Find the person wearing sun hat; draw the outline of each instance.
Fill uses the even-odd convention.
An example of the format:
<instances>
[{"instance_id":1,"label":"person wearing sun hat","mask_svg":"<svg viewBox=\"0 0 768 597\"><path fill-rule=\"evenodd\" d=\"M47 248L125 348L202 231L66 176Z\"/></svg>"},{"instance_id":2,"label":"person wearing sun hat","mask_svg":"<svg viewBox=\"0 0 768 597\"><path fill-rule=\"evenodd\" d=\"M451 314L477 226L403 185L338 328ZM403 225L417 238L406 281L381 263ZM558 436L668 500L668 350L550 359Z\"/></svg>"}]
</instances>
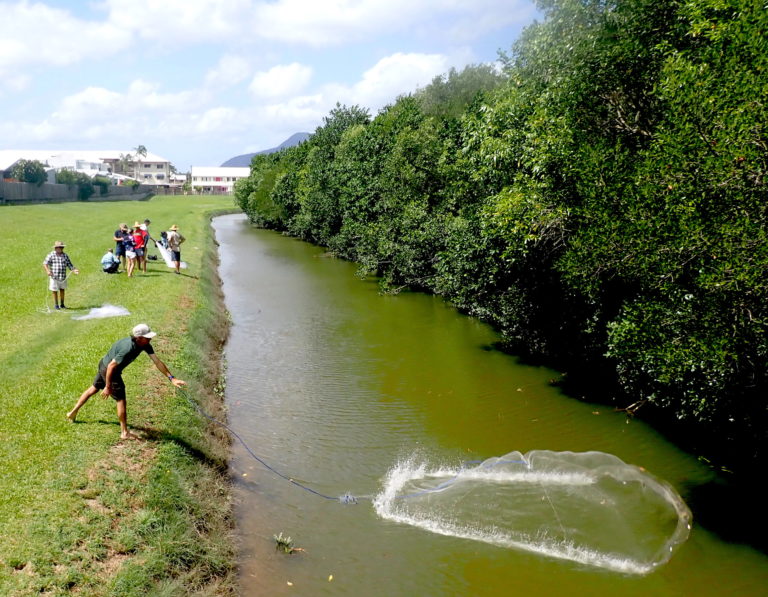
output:
<instances>
[{"instance_id":1,"label":"person wearing sun hat","mask_svg":"<svg viewBox=\"0 0 768 597\"><path fill-rule=\"evenodd\" d=\"M175 273L180 275L180 269L181 257L180 246L186 239L178 230L178 226L174 224L170 228L167 235L167 241L168 247L172 254L172 259L175 265Z\"/></svg>"},{"instance_id":2,"label":"person wearing sun hat","mask_svg":"<svg viewBox=\"0 0 768 597\"><path fill-rule=\"evenodd\" d=\"M184 381L174 377L166 366L156 355L150 343L152 338L156 335L146 323L140 323L133 327L131 335L116 341L99 363L97 374L93 381L92 385L83 392L72 410L66 415L69 420L74 422L81 407L95 394L100 390L103 397L111 396L116 402L118 420L120 425L120 439L139 439L136 435L130 432L127 425L127 406L125 386L122 377L122 371L144 351L153 362L158 370L164 374L175 387L180 387L186 385Z\"/></svg>"},{"instance_id":3,"label":"person wearing sun hat","mask_svg":"<svg viewBox=\"0 0 768 597\"><path fill-rule=\"evenodd\" d=\"M66 309L65 302L65 293L67 286L67 268L76 274L79 274L79 269L75 268L69 256L64 252L65 244L61 241L54 242L54 250L46 256L42 264L49 278L49 289L53 295L56 310L62 309Z\"/></svg>"}]
</instances>

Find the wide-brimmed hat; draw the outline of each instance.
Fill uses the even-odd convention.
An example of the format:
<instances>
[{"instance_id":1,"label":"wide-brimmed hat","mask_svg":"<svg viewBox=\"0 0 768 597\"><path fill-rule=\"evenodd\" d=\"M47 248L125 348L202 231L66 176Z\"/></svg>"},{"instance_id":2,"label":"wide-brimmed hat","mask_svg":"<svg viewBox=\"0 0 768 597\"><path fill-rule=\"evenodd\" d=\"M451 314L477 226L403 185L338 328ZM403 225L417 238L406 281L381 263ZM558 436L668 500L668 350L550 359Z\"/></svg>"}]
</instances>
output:
<instances>
[{"instance_id":1,"label":"wide-brimmed hat","mask_svg":"<svg viewBox=\"0 0 768 597\"><path fill-rule=\"evenodd\" d=\"M172 231L176 231L178 230L178 226L174 224L168 229Z\"/></svg>"},{"instance_id":2,"label":"wide-brimmed hat","mask_svg":"<svg viewBox=\"0 0 768 597\"><path fill-rule=\"evenodd\" d=\"M150 327L146 324L142 323L136 325L132 330L132 336L135 338L141 337L150 339L156 336L156 333L151 331Z\"/></svg>"},{"instance_id":3,"label":"wide-brimmed hat","mask_svg":"<svg viewBox=\"0 0 768 597\"><path fill-rule=\"evenodd\" d=\"M139 228L141 224L137 221L135 222L133 227L135 228Z\"/></svg>"},{"instance_id":4,"label":"wide-brimmed hat","mask_svg":"<svg viewBox=\"0 0 768 597\"><path fill-rule=\"evenodd\" d=\"M64 242L60 241L55 241L53 248L63 248L66 246Z\"/></svg>"}]
</instances>

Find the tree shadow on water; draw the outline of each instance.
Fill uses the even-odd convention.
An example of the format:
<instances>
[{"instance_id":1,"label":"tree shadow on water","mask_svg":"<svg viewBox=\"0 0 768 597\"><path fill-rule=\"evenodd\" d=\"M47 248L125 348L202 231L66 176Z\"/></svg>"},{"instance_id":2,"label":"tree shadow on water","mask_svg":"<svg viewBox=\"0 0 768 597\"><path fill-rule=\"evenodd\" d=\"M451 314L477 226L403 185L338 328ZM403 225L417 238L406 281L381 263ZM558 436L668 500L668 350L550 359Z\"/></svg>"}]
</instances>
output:
<instances>
[{"instance_id":1,"label":"tree shadow on water","mask_svg":"<svg viewBox=\"0 0 768 597\"><path fill-rule=\"evenodd\" d=\"M643 400L631 405L626 404L630 399L622 394L616 384L610 383L613 373L608 362L605 370L590 368L572 368L566 372L560 372L548 383L569 398L601 404L626 413L628 417L638 419L649 425L681 450L693 455L706 454L714 462L716 456L719 464L710 466L713 473L710 480L704 483L695 482L684 483L681 492L693 514L694 523L726 542L746 545L768 555L768 510L765 506L766 497L762 487L762 462L755 450L739 450L722 442L716 446L712 444L708 428L676 420L652 403ZM479 347L484 351L491 352L498 351L515 359L519 365L551 368L557 372L562 363L553 363L545 358L516 351L514 347L501 342L495 342ZM720 472L720 466L725 464L736 473L728 474ZM751 458L742 457L743 453L752 453Z\"/></svg>"},{"instance_id":2,"label":"tree shadow on water","mask_svg":"<svg viewBox=\"0 0 768 597\"><path fill-rule=\"evenodd\" d=\"M759 471L755 471L757 477L744 481L731 480L719 478L706 483L688 487L684 490L687 503L693 513L694 523L717 535L721 540L731 543L742 543L768 555L768 519L765 506L765 491L762 487Z\"/></svg>"}]
</instances>

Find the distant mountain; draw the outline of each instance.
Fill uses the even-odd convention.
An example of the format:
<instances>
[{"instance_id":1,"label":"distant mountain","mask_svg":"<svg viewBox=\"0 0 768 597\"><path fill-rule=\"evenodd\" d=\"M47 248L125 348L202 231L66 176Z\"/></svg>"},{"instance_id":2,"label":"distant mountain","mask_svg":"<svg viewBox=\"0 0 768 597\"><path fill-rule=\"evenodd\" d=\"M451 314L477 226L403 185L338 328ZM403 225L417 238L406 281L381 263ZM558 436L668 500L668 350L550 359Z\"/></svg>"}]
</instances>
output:
<instances>
[{"instance_id":1,"label":"distant mountain","mask_svg":"<svg viewBox=\"0 0 768 597\"><path fill-rule=\"evenodd\" d=\"M270 149L264 150L258 152L240 155L229 159L220 165L223 167L246 167L250 166L252 158L256 155L261 154L268 154L276 152L289 147L295 146L308 139L312 134L304 132L300 132L294 134L278 146Z\"/></svg>"}]
</instances>

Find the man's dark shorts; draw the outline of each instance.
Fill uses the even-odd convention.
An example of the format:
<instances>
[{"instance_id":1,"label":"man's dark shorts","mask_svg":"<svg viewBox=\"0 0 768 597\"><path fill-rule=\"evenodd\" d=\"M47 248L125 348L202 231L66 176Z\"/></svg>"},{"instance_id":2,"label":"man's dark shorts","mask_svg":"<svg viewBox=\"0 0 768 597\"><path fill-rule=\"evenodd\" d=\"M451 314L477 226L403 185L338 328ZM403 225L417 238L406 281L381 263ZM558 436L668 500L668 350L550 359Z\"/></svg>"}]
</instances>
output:
<instances>
[{"instance_id":1,"label":"man's dark shorts","mask_svg":"<svg viewBox=\"0 0 768 597\"><path fill-rule=\"evenodd\" d=\"M117 243L116 246L115 251L115 255L119 257L121 256L125 256L125 246L121 243Z\"/></svg>"},{"instance_id":2,"label":"man's dark shorts","mask_svg":"<svg viewBox=\"0 0 768 597\"><path fill-rule=\"evenodd\" d=\"M175 261L180 261L180 257L181 253L180 251L172 251L174 250L171 251L172 255L172 260Z\"/></svg>"},{"instance_id":3,"label":"man's dark shorts","mask_svg":"<svg viewBox=\"0 0 768 597\"><path fill-rule=\"evenodd\" d=\"M142 248L136 248L135 251L137 257L142 257L144 254L144 249Z\"/></svg>"},{"instance_id":4,"label":"man's dark shorts","mask_svg":"<svg viewBox=\"0 0 768 597\"><path fill-rule=\"evenodd\" d=\"M125 400L126 398L125 385L120 375L113 374L111 385L111 397L115 400ZM105 378L106 374L106 369L100 369L93 382L93 386L99 390L103 390L106 386L106 382Z\"/></svg>"}]
</instances>

